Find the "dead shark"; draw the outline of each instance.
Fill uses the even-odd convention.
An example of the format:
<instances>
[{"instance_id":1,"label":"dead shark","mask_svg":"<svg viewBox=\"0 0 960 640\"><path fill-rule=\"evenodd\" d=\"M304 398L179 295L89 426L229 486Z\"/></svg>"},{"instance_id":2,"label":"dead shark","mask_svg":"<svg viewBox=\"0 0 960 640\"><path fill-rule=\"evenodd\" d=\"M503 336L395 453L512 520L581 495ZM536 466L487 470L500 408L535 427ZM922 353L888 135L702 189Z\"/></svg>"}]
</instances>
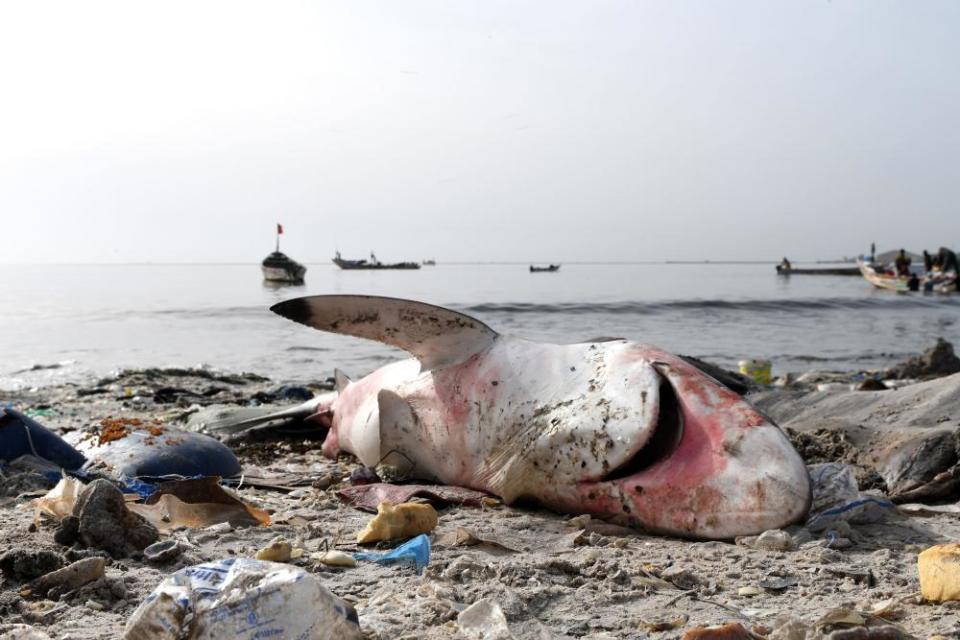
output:
<instances>
[{"instance_id":1,"label":"dead shark","mask_svg":"<svg viewBox=\"0 0 960 640\"><path fill-rule=\"evenodd\" d=\"M330 457L347 450L369 467L388 459L412 466L412 477L489 491L509 503L527 499L561 512L609 518L653 532L705 539L724 539L790 525L806 516L812 498L806 466L780 429L743 399L685 361L658 348L621 339L570 344L545 344L499 334L478 320L455 311L415 301L369 296L330 295L290 299L270 308L279 315L320 330L374 340L403 349L414 356L380 368L355 382L338 375L338 392L314 400L310 407L329 428L323 451Z\"/></svg>"}]
</instances>

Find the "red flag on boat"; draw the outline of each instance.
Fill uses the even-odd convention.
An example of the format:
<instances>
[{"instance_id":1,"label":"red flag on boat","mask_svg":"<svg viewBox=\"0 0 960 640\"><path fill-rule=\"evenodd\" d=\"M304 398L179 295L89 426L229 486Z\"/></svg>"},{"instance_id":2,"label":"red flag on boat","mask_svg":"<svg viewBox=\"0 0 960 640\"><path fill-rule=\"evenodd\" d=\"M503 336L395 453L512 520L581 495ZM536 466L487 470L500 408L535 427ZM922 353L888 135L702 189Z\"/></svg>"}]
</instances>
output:
<instances>
[{"instance_id":1,"label":"red flag on boat","mask_svg":"<svg viewBox=\"0 0 960 640\"><path fill-rule=\"evenodd\" d=\"M277 234L283 234L283 228L281 224L279 223L277 223Z\"/></svg>"}]
</instances>

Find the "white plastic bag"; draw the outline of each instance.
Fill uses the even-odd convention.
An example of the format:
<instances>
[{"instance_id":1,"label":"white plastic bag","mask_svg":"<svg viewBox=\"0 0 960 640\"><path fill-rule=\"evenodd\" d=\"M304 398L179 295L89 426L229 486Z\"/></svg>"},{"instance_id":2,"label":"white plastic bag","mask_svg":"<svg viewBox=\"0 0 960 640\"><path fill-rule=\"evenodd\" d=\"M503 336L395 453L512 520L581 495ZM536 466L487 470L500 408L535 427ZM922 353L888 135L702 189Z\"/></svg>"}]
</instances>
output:
<instances>
[{"instance_id":1,"label":"white plastic bag","mask_svg":"<svg viewBox=\"0 0 960 640\"><path fill-rule=\"evenodd\" d=\"M352 609L329 591L312 575L290 565L243 558L236 558L202 564L180 570L164 580L134 613L125 630L124 640L252 640L266 638L273 640L348 640L360 637L359 627Z\"/></svg>"},{"instance_id":2,"label":"white plastic bag","mask_svg":"<svg viewBox=\"0 0 960 640\"><path fill-rule=\"evenodd\" d=\"M853 523L867 523L880 521L895 513L895 505L885 498L860 492L852 469L847 465L839 463L823 463L808 466L813 492L813 501L806 527L813 532L826 530L839 521L847 521Z\"/></svg>"}]
</instances>

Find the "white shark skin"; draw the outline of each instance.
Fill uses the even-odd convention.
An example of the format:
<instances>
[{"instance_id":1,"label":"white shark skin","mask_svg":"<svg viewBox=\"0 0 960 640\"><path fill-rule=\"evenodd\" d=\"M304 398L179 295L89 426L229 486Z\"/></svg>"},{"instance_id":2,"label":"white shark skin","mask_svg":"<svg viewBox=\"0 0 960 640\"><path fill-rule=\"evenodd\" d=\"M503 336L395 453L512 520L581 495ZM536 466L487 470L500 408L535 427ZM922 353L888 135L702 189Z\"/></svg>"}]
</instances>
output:
<instances>
[{"instance_id":1,"label":"white shark skin","mask_svg":"<svg viewBox=\"0 0 960 640\"><path fill-rule=\"evenodd\" d=\"M473 335L465 358L444 358L433 348L429 357L439 363L427 370L421 366L426 357L391 363L343 389L327 410L332 411L332 425L323 452L332 456L344 449L371 467L394 452L413 464L413 476L490 491L508 503L529 498L560 511L610 517L651 531L701 538L729 538L784 526L806 516L810 499L809 480L803 463L781 431L735 394L680 359L649 346L623 340L569 345L542 344L494 334L485 342ZM662 399L679 407L684 422L678 442L669 444L661 457L636 472L616 473L651 441L661 416L661 383L665 378L676 397ZM457 342L446 337L446 350Z\"/></svg>"}]
</instances>

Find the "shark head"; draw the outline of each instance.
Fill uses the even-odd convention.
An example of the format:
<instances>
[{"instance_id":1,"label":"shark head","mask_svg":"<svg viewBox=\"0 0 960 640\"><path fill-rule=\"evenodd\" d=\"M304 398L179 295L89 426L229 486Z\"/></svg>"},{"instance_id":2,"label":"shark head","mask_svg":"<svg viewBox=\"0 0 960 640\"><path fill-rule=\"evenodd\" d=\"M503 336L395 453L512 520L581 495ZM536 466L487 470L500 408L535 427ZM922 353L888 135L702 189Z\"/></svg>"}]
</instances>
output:
<instances>
[{"instance_id":1,"label":"shark head","mask_svg":"<svg viewBox=\"0 0 960 640\"><path fill-rule=\"evenodd\" d=\"M780 429L737 394L678 357L644 345L636 345L628 357L637 359L637 366L650 366L660 378L650 424L635 426L641 445L607 474L578 482L570 493L568 506L603 517L613 517L655 532L666 532L700 538L724 538L786 526L806 517L811 501L810 480L803 461Z\"/></svg>"}]
</instances>

